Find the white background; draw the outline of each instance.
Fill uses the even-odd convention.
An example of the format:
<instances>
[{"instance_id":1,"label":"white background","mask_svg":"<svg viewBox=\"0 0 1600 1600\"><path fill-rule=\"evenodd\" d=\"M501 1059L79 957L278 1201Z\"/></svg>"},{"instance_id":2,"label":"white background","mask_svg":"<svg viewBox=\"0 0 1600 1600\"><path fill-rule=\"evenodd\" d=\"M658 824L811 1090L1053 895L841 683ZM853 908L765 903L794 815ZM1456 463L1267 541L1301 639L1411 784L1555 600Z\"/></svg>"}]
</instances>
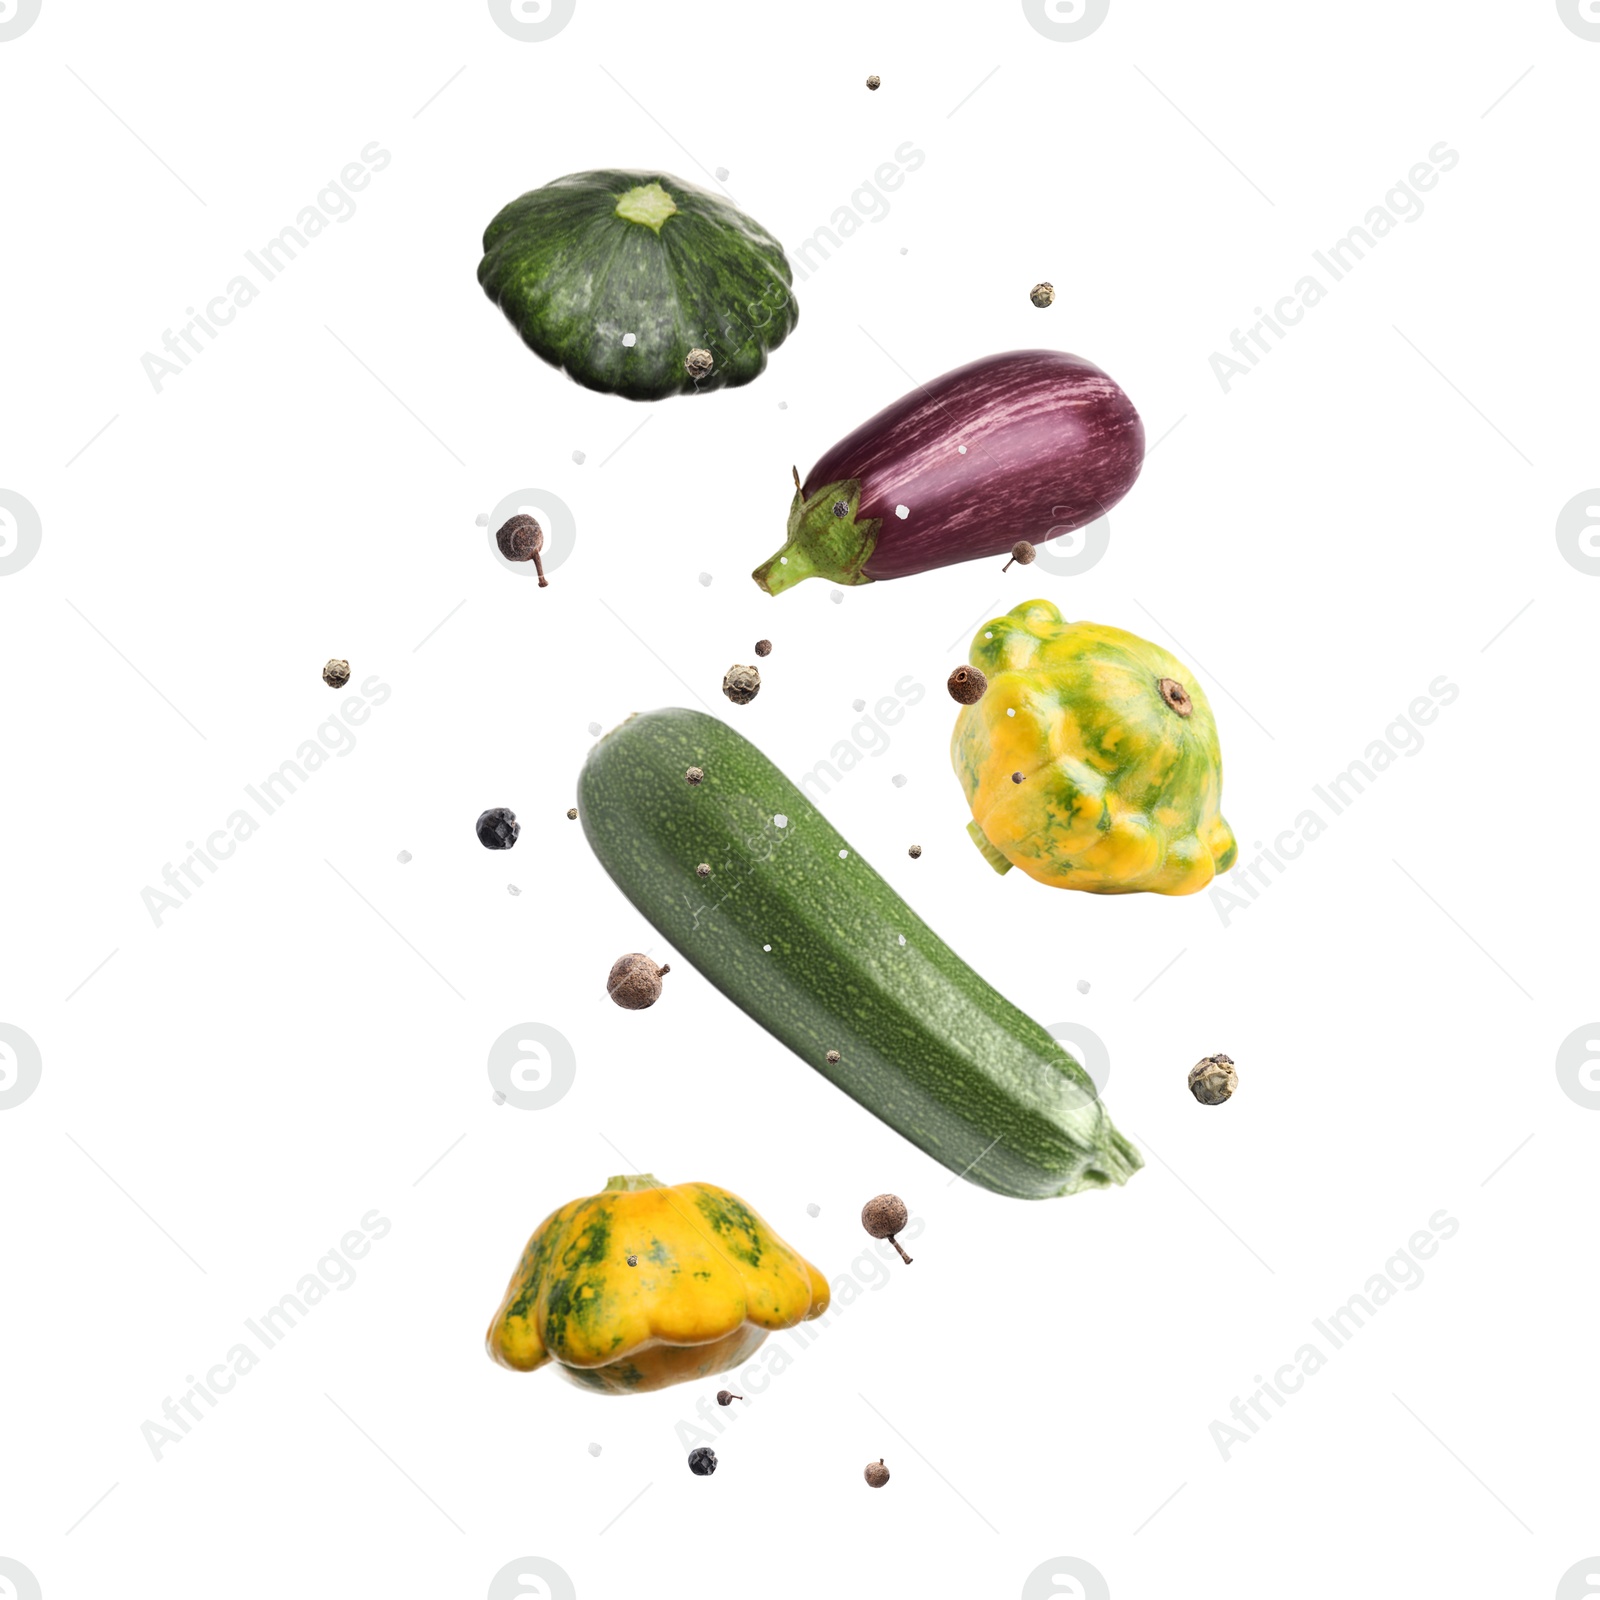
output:
<instances>
[{"instance_id":1,"label":"white background","mask_svg":"<svg viewBox=\"0 0 1600 1600\"><path fill-rule=\"evenodd\" d=\"M585 0L557 38L520 44L480 4L253 8L46 3L37 24L0 48L4 210L0 484L39 509L41 553L0 583L6 854L0 1016L41 1048L39 1090L0 1118L0 1554L29 1568L45 1595L479 1594L516 1557L557 1562L581 1595L1016 1593L1054 1556L1090 1561L1115 1595L1548 1594L1595 1551L1592 1199L1600 1115L1561 1092L1556 1049L1593 1016L1594 579L1557 549L1559 509L1596 481L1593 104L1600 57L1553 5L1114 4L1092 38L1054 43L1016 5L676 6ZM654 942L565 817L590 735L638 708L707 702L795 775L814 766L907 674L928 692L821 803L845 834L973 965L1034 1017L1092 1028L1110 1050L1109 1109L1149 1162L1124 1190L1027 1205L964 1185L850 1104L678 962L656 1009L627 1015L602 994L611 959ZM1224 739L1227 814L1249 859L1443 674L1460 697L1298 860L1226 924L1210 897L1081 897L991 872L966 840L942 682L981 619L1038 594L1171 647L1207 687ZM481 1337L527 1234L554 1205L636 1169L729 1187L835 1279L859 1262L861 1201L890 1188L924 1220L915 1263L851 1306L720 1438L717 1476L692 1478L677 1435L698 1387L616 1402L490 1365ZM986 562L845 594L816 581L772 601L746 575L782 542L790 472L911 385L982 354L1038 343L1078 351L1118 378L1159 440L1097 566L1075 579ZM792 251L909 139L927 161L799 290L800 327L749 388L644 407L580 390L526 351L474 281L483 226L517 193L585 167L646 166L726 189ZM331 655L393 690L357 736L158 929L139 896L337 710L318 673ZM158 1464L139 1430L374 1207L393 1227L336 1292ZM158 395L139 363L373 140L393 161L309 249ZM1207 363L1444 140L1460 164L1229 394ZM1208 1431L1443 1208L1460 1231L1228 1462ZM492 561L478 517L529 485L572 507L577 548L543 591ZM551 1110L494 1105L485 1063L495 1037L536 1020L573 1042L577 1083ZM1236 1099L1207 1111L1185 1092L1187 1067L1218 1049L1239 1063ZM720 673L772 637L757 703L723 703ZM524 823L509 856L480 849L472 821L501 804ZM860 1470L882 1455L894 1480L874 1494Z\"/></svg>"}]
</instances>

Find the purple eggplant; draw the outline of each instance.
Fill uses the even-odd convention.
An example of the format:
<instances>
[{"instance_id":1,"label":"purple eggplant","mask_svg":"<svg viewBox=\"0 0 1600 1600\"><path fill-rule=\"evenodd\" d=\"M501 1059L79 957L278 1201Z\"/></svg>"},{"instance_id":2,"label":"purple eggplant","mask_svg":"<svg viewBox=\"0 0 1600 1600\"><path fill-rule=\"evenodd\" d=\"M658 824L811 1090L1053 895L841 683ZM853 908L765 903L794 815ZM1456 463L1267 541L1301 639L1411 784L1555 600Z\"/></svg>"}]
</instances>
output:
<instances>
[{"instance_id":1,"label":"purple eggplant","mask_svg":"<svg viewBox=\"0 0 1600 1600\"><path fill-rule=\"evenodd\" d=\"M1042 543L1091 522L1121 500L1140 473L1144 452L1144 425L1130 400L1115 382L1092 363L1063 351L1029 350L989 356L960 367L894 402L824 454L794 494L785 547L752 573L759 586L774 595L813 575L841 585L859 585L1006 553L1020 540Z\"/></svg>"}]
</instances>

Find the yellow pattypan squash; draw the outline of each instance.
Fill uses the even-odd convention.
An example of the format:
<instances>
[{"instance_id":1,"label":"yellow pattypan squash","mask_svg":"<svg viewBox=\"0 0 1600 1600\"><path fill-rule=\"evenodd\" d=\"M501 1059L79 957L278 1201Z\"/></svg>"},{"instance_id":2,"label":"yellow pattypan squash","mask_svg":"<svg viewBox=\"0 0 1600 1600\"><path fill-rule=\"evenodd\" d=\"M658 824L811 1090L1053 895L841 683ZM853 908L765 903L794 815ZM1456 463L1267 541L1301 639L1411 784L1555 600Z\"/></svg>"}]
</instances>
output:
<instances>
[{"instance_id":1,"label":"yellow pattypan squash","mask_svg":"<svg viewBox=\"0 0 1600 1600\"><path fill-rule=\"evenodd\" d=\"M563 1378L607 1395L642 1393L722 1372L743 1363L773 1330L788 1328L825 1313L830 1299L827 1281L736 1196L705 1182L666 1186L647 1174L611 1177L601 1193L572 1201L550 1214L532 1235L487 1333L488 1354L505 1367L528 1372L553 1361Z\"/></svg>"},{"instance_id":2,"label":"yellow pattypan squash","mask_svg":"<svg viewBox=\"0 0 1600 1600\"><path fill-rule=\"evenodd\" d=\"M1044 884L1101 893L1148 891L1176 895L1197 892L1234 864L1237 843L1220 810L1222 767L1216 725L1207 699L1189 669L1161 647L1116 627L1064 620L1055 605L1035 599L979 627L968 658L989 680L986 692L957 716L951 756L974 816L968 830L990 864L1003 874L1014 865Z\"/></svg>"}]
</instances>

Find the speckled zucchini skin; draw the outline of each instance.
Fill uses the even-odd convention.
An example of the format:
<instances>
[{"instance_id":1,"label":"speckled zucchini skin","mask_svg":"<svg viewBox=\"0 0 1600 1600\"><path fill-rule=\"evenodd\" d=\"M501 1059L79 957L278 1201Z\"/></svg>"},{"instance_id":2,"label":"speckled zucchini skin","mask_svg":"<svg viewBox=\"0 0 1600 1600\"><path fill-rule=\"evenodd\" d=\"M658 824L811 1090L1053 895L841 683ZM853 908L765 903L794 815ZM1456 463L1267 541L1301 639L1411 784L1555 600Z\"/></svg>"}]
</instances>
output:
<instances>
[{"instance_id":1,"label":"speckled zucchini skin","mask_svg":"<svg viewBox=\"0 0 1600 1600\"><path fill-rule=\"evenodd\" d=\"M508 204L485 232L479 282L533 351L586 387L643 401L748 384L765 368L768 353L790 334L799 318L789 265L779 241L726 200L669 175L649 171L601 170L565 176ZM695 347L711 352L714 369L697 380L688 375L684 360Z\"/></svg>"},{"instance_id":2,"label":"speckled zucchini skin","mask_svg":"<svg viewBox=\"0 0 1600 1600\"><path fill-rule=\"evenodd\" d=\"M997 993L933 933L762 752L715 717L671 708L633 717L594 745L580 777L578 810L590 845L618 886L680 956L805 1062L924 1151L971 1182L1015 1198L1044 1198L1125 1181L1143 1161L1114 1127L1085 1072L1045 1030ZM701 785L684 782L689 765L704 769ZM714 868L706 881L694 874L700 861Z\"/></svg>"}]
</instances>

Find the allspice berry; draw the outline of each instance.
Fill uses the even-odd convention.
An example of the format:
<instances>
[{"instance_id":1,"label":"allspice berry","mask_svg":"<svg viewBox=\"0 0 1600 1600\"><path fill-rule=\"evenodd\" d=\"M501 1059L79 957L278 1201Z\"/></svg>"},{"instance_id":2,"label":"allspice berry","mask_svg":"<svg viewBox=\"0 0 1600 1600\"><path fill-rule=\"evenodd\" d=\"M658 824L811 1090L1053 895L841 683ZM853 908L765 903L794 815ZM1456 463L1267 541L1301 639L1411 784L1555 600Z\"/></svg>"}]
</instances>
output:
<instances>
[{"instance_id":1,"label":"allspice berry","mask_svg":"<svg viewBox=\"0 0 1600 1600\"><path fill-rule=\"evenodd\" d=\"M830 1065L838 1065L841 1059L841 1053L837 1050L828 1050L825 1055L825 1061Z\"/></svg>"},{"instance_id":2,"label":"allspice berry","mask_svg":"<svg viewBox=\"0 0 1600 1600\"><path fill-rule=\"evenodd\" d=\"M697 877L703 880L708 879L712 874L712 869L708 863L700 863L695 869Z\"/></svg>"},{"instance_id":3,"label":"allspice berry","mask_svg":"<svg viewBox=\"0 0 1600 1600\"><path fill-rule=\"evenodd\" d=\"M772 650L772 645L770 640L762 639L757 641L754 647L755 654L760 658L764 658L770 655Z\"/></svg>"},{"instance_id":4,"label":"allspice berry","mask_svg":"<svg viewBox=\"0 0 1600 1600\"><path fill-rule=\"evenodd\" d=\"M519 513L508 520L496 533L496 543L501 555L509 562L534 561L540 587L547 587L548 583L542 564L541 554L544 544L544 532L536 519L526 513Z\"/></svg>"},{"instance_id":5,"label":"allspice berry","mask_svg":"<svg viewBox=\"0 0 1600 1600\"><path fill-rule=\"evenodd\" d=\"M1002 569L1003 572L1009 569L1010 565L1017 563L1025 566L1033 563L1037 555L1036 547L1028 541L1019 541L1013 546L1010 558Z\"/></svg>"},{"instance_id":6,"label":"allspice berry","mask_svg":"<svg viewBox=\"0 0 1600 1600\"><path fill-rule=\"evenodd\" d=\"M718 1391L716 1398L718 1405L725 1407L737 1399L742 1401L746 1398L741 1395L736 1395L724 1389Z\"/></svg>"},{"instance_id":7,"label":"allspice berry","mask_svg":"<svg viewBox=\"0 0 1600 1600\"><path fill-rule=\"evenodd\" d=\"M1055 293L1052 283L1041 281L1034 286L1030 292L1030 299L1035 307L1041 309L1047 308L1052 305L1055 298Z\"/></svg>"},{"instance_id":8,"label":"allspice berry","mask_svg":"<svg viewBox=\"0 0 1600 1600\"><path fill-rule=\"evenodd\" d=\"M1017 771L1011 775L1014 784L1021 784L1024 780L1024 773Z\"/></svg>"},{"instance_id":9,"label":"allspice berry","mask_svg":"<svg viewBox=\"0 0 1600 1600\"><path fill-rule=\"evenodd\" d=\"M896 1195L883 1193L866 1202L861 1214L862 1225L871 1237L890 1240L906 1265L913 1261L905 1252L895 1235L907 1226L909 1215L905 1203Z\"/></svg>"},{"instance_id":10,"label":"allspice berry","mask_svg":"<svg viewBox=\"0 0 1600 1600\"><path fill-rule=\"evenodd\" d=\"M947 681L947 688L951 698L963 705L975 705L982 697L988 688L986 676L976 667L963 665L953 670Z\"/></svg>"},{"instance_id":11,"label":"allspice berry","mask_svg":"<svg viewBox=\"0 0 1600 1600\"><path fill-rule=\"evenodd\" d=\"M703 770L697 766L692 766L687 769L685 774L686 782L691 786L698 786L703 782L704 776Z\"/></svg>"},{"instance_id":12,"label":"allspice berry","mask_svg":"<svg viewBox=\"0 0 1600 1600\"><path fill-rule=\"evenodd\" d=\"M908 855L913 859L919 859L922 853L922 847L918 844L914 844L908 848Z\"/></svg>"},{"instance_id":13,"label":"allspice berry","mask_svg":"<svg viewBox=\"0 0 1600 1600\"><path fill-rule=\"evenodd\" d=\"M1230 1099L1237 1087L1238 1079L1234 1064L1229 1056L1218 1054L1202 1059L1188 1073L1188 1086L1197 1101L1204 1105L1219 1105Z\"/></svg>"},{"instance_id":14,"label":"allspice berry","mask_svg":"<svg viewBox=\"0 0 1600 1600\"><path fill-rule=\"evenodd\" d=\"M878 1461L868 1464L865 1469L864 1476L868 1485L874 1488L880 1488L886 1485L890 1478L890 1474L881 1457Z\"/></svg>"},{"instance_id":15,"label":"allspice berry","mask_svg":"<svg viewBox=\"0 0 1600 1600\"><path fill-rule=\"evenodd\" d=\"M608 975L606 991L615 1004L624 1009L641 1010L652 1006L663 992L661 980L670 970L669 965L658 965L643 953L629 953L617 959Z\"/></svg>"},{"instance_id":16,"label":"allspice berry","mask_svg":"<svg viewBox=\"0 0 1600 1600\"><path fill-rule=\"evenodd\" d=\"M348 660L334 658L327 662L322 672L323 681L329 686L335 689L343 688L349 681L351 674Z\"/></svg>"},{"instance_id":17,"label":"allspice berry","mask_svg":"<svg viewBox=\"0 0 1600 1600\"><path fill-rule=\"evenodd\" d=\"M871 91L876 91L881 85L881 77L875 73L866 78L866 87Z\"/></svg>"},{"instance_id":18,"label":"allspice berry","mask_svg":"<svg viewBox=\"0 0 1600 1600\"><path fill-rule=\"evenodd\" d=\"M691 378L698 380L711 372L714 365L714 359L711 352L702 348L697 347L690 350L685 359L685 367Z\"/></svg>"},{"instance_id":19,"label":"allspice berry","mask_svg":"<svg viewBox=\"0 0 1600 1600\"><path fill-rule=\"evenodd\" d=\"M753 666L735 664L729 668L723 677L722 690L725 696L736 704L748 704L758 695L761 685L759 670Z\"/></svg>"}]
</instances>

